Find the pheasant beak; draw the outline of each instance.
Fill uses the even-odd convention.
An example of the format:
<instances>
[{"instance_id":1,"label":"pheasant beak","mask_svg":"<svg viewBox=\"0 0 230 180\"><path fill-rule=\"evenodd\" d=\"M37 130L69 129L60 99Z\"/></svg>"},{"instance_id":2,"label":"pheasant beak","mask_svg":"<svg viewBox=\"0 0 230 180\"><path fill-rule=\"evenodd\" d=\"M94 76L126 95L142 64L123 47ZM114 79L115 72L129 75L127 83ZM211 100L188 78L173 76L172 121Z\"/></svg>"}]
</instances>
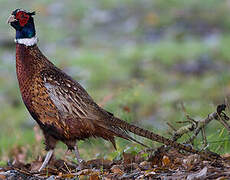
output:
<instances>
[{"instance_id":1,"label":"pheasant beak","mask_svg":"<svg viewBox=\"0 0 230 180\"><path fill-rule=\"evenodd\" d=\"M17 18L16 20L14 15L10 15L7 20L8 25L9 23L17 21Z\"/></svg>"}]
</instances>

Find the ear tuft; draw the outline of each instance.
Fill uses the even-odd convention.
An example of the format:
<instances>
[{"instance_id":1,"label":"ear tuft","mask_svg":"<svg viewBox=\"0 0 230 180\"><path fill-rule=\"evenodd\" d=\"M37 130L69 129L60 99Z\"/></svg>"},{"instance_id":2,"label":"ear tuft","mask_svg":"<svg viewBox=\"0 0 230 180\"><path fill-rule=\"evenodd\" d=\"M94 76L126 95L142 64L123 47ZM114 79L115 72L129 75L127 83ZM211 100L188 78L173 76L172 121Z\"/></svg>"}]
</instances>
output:
<instances>
[{"instance_id":1,"label":"ear tuft","mask_svg":"<svg viewBox=\"0 0 230 180\"><path fill-rule=\"evenodd\" d=\"M32 12L28 12L29 15L32 16L36 14L36 12L34 11Z\"/></svg>"}]
</instances>

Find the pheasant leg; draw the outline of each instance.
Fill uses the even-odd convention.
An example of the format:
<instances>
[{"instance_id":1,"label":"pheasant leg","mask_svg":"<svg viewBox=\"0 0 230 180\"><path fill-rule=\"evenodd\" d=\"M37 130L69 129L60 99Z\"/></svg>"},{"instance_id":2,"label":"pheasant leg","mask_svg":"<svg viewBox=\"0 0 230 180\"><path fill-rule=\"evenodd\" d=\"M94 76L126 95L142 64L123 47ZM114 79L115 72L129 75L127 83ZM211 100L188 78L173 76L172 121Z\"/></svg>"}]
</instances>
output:
<instances>
[{"instance_id":1,"label":"pheasant leg","mask_svg":"<svg viewBox=\"0 0 230 180\"><path fill-rule=\"evenodd\" d=\"M84 164L85 162L80 156L80 155L77 144L74 146L74 150L75 152L76 158L79 164L78 169L81 170L84 168Z\"/></svg>"},{"instance_id":2,"label":"pheasant leg","mask_svg":"<svg viewBox=\"0 0 230 180\"><path fill-rule=\"evenodd\" d=\"M51 150L49 150L46 155L44 162L43 161L41 168L40 166L39 172L47 166L51 158L54 151L53 149Z\"/></svg>"}]
</instances>

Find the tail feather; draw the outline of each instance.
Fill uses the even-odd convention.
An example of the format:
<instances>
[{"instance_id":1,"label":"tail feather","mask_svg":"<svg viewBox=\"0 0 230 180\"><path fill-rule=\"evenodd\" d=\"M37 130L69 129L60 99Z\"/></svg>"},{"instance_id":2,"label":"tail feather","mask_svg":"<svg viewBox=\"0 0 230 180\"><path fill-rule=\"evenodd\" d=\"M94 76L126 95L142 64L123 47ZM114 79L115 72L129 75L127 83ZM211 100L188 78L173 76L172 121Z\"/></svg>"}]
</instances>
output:
<instances>
[{"instance_id":1,"label":"tail feather","mask_svg":"<svg viewBox=\"0 0 230 180\"><path fill-rule=\"evenodd\" d=\"M150 148L148 146L142 143L135 139L130 136L126 135L128 136L128 140L130 140L139 144L147 148Z\"/></svg>"},{"instance_id":2,"label":"tail feather","mask_svg":"<svg viewBox=\"0 0 230 180\"><path fill-rule=\"evenodd\" d=\"M112 132L117 136L121 138L125 138L124 139L132 141L137 143L145 147L149 148L148 146L142 143L128 135L126 131L124 131L124 129L119 128L111 126L105 125L101 126L105 129L106 129ZM110 140L114 146L116 150L116 146L115 144L114 137L113 139L112 137L113 141ZM101 123L100 125L102 125Z\"/></svg>"},{"instance_id":3,"label":"tail feather","mask_svg":"<svg viewBox=\"0 0 230 180\"><path fill-rule=\"evenodd\" d=\"M190 146L187 146L159 135L144 129L128 123L122 120L115 117L114 116L111 120L112 125L117 126L124 130L129 131L135 134L149 139L158 142L163 143L163 144L171 146L175 148L185 150L185 151L197 154L199 154L205 158L208 159L213 158L210 156L212 156L216 158L220 157L217 154L213 153L211 153L201 152L195 149Z\"/></svg>"}]
</instances>

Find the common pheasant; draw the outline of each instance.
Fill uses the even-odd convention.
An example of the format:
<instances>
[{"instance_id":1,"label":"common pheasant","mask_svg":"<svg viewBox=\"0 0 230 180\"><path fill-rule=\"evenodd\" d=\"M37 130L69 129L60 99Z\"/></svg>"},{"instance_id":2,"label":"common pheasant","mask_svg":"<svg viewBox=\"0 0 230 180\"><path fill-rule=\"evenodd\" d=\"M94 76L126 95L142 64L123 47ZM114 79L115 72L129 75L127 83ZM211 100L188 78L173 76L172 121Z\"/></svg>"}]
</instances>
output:
<instances>
[{"instance_id":1,"label":"common pheasant","mask_svg":"<svg viewBox=\"0 0 230 180\"><path fill-rule=\"evenodd\" d=\"M21 95L24 103L31 115L39 125L43 132L45 139L46 150L48 151L44 161L39 170L40 171L47 166L52 155L57 141L61 141L67 145L68 149L75 151L77 159L80 165L84 162L80 157L77 144L77 140L83 140L90 137L100 137L111 142L116 150L116 146L114 137L118 137L133 141L145 146L145 145L131 137L127 132L131 132L137 135L177 148L194 153L197 153L206 158L210 155L194 149L190 146L186 146L144 129L128 123L116 117L111 113L98 106L82 86L68 75L58 68L52 63L42 54L37 45L38 39L37 41L33 16L36 12L31 12L21 9L15 9L8 19L8 23L16 30L16 36L15 40L16 44L16 69Z\"/></svg>"}]
</instances>

